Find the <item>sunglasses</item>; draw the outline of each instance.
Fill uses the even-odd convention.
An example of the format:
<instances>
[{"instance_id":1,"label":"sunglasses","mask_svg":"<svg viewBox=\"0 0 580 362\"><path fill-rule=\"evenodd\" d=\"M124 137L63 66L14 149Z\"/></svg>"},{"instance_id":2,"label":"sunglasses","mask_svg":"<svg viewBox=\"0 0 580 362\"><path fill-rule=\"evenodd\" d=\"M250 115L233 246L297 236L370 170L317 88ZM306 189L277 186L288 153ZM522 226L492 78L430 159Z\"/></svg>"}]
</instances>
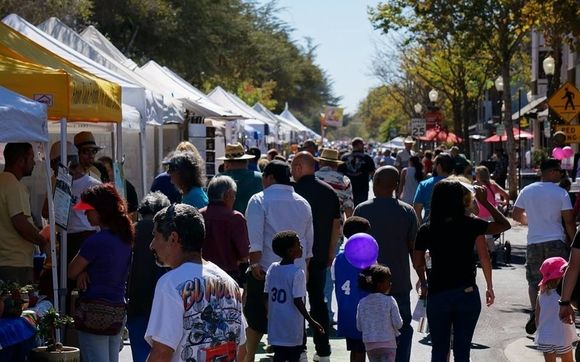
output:
<instances>
[{"instance_id":1,"label":"sunglasses","mask_svg":"<svg viewBox=\"0 0 580 362\"><path fill-rule=\"evenodd\" d=\"M94 148L84 148L86 149L82 149L80 153L86 155L96 155L98 153L98 149Z\"/></svg>"}]
</instances>

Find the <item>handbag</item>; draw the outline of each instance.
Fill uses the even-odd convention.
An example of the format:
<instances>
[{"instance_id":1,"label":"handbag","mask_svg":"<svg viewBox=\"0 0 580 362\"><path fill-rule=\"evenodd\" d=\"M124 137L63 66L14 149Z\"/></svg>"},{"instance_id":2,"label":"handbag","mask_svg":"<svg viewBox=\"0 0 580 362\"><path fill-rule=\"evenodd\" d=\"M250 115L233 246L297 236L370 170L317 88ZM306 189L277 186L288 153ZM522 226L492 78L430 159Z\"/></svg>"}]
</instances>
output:
<instances>
[{"instance_id":1,"label":"handbag","mask_svg":"<svg viewBox=\"0 0 580 362\"><path fill-rule=\"evenodd\" d=\"M75 328L81 331L98 335L115 335L120 332L124 324L127 308L125 302L115 303L102 299L90 299L80 298L74 314Z\"/></svg>"}]
</instances>

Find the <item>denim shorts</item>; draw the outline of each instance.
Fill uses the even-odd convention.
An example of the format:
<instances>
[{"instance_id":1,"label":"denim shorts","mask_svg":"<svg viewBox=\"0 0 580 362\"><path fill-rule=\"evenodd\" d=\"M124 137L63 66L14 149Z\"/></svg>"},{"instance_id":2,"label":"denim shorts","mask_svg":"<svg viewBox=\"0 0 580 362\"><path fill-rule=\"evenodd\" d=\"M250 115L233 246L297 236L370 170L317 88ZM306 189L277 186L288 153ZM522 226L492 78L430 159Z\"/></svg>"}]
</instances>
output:
<instances>
[{"instance_id":1,"label":"denim shorts","mask_svg":"<svg viewBox=\"0 0 580 362\"><path fill-rule=\"evenodd\" d=\"M542 276L540 272L540 268L545 259L552 257L561 257L568 260L569 256L569 248L563 241L557 240L553 240L540 243L527 245L526 254L526 278L530 287L537 288Z\"/></svg>"}]
</instances>

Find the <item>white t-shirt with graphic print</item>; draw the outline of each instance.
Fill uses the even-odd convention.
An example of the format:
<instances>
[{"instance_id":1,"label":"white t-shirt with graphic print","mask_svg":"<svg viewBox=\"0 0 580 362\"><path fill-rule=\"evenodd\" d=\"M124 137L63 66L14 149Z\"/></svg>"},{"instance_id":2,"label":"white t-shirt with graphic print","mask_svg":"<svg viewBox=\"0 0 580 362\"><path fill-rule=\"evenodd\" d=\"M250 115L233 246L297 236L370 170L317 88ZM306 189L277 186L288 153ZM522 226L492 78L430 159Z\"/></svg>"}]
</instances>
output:
<instances>
[{"instance_id":1,"label":"white t-shirt with graphic print","mask_svg":"<svg viewBox=\"0 0 580 362\"><path fill-rule=\"evenodd\" d=\"M268 340L271 345L276 346L299 346L303 344L304 332L304 318L294 303L294 298L304 298L306 295L306 281L304 271L298 266L294 264L289 264L281 265L280 262L274 262L268 269L265 282L264 292L268 294Z\"/></svg>"},{"instance_id":2,"label":"white t-shirt with graphic print","mask_svg":"<svg viewBox=\"0 0 580 362\"><path fill-rule=\"evenodd\" d=\"M236 282L215 264L208 262L201 264L188 262L164 274L157 283L150 317L144 339L151 345L155 341L171 347L174 351L171 362L194 360L201 362L219 360L232 360L240 344L244 344L246 340L245 330L247 326L242 311L242 295Z\"/></svg>"}]
</instances>

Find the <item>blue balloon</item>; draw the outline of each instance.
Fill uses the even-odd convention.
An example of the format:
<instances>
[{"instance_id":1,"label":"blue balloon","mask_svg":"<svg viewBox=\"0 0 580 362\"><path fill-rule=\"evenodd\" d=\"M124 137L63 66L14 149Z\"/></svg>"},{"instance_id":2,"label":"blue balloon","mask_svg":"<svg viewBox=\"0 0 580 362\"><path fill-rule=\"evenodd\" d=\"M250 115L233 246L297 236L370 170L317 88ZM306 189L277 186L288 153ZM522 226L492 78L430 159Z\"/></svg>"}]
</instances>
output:
<instances>
[{"instance_id":1,"label":"blue balloon","mask_svg":"<svg viewBox=\"0 0 580 362\"><path fill-rule=\"evenodd\" d=\"M365 269L377 262L379 248L377 242L371 235L364 233L358 233L351 236L346 242L344 251L347 261L356 268Z\"/></svg>"}]
</instances>

